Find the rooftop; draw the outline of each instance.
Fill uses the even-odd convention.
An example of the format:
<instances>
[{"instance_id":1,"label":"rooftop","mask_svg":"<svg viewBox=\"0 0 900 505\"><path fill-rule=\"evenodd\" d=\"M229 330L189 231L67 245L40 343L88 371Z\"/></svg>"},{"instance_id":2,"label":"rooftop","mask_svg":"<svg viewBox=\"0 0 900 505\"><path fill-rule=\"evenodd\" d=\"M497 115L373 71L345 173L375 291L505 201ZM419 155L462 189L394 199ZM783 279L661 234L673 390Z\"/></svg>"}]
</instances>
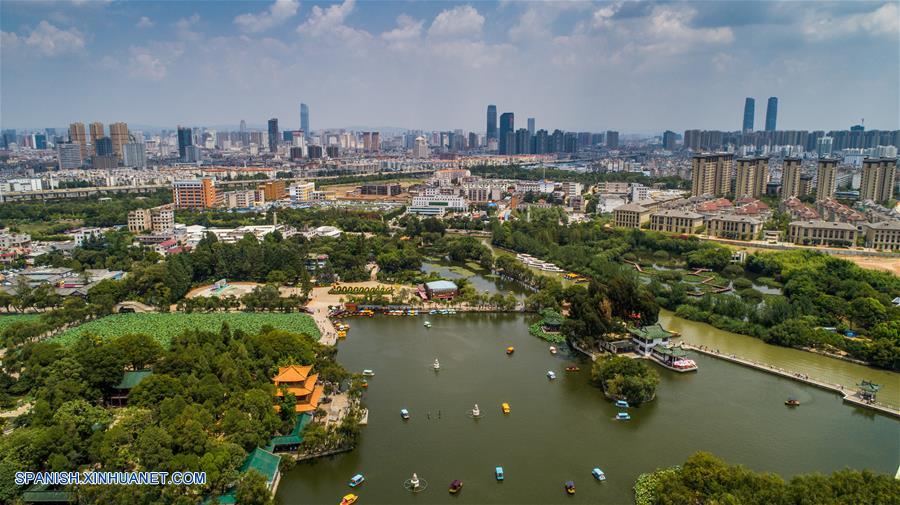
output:
<instances>
[{"instance_id":1,"label":"rooftop","mask_svg":"<svg viewBox=\"0 0 900 505\"><path fill-rule=\"evenodd\" d=\"M426 283L426 287L431 290L439 290L437 291L446 290L454 290L458 289L457 285L450 281L443 280L439 280Z\"/></svg>"}]
</instances>

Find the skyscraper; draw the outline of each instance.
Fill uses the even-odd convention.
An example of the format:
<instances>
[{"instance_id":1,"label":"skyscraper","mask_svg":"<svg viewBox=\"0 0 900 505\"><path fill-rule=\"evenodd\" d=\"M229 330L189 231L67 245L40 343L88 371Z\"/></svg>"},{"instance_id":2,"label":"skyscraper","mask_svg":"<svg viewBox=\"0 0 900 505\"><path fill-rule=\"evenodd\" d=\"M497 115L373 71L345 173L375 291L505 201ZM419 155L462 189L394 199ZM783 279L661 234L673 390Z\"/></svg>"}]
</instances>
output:
<instances>
[{"instance_id":1,"label":"skyscraper","mask_svg":"<svg viewBox=\"0 0 900 505\"><path fill-rule=\"evenodd\" d=\"M745 103L743 117L743 125L742 130L745 132L752 132L754 127L755 107L755 99L750 97L745 98Z\"/></svg>"},{"instance_id":2,"label":"skyscraper","mask_svg":"<svg viewBox=\"0 0 900 505\"><path fill-rule=\"evenodd\" d=\"M493 139L497 139L497 111L495 105L489 105L487 109L487 121L486 134L488 140Z\"/></svg>"},{"instance_id":3,"label":"skyscraper","mask_svg":"<svg viewBox=\"0 0 900 505\"><path fill-rule=\"evenodd\" d=\"M279 139L279 133L278 122L277 118L273 118L268 121L268 143L270 152L276 152L278 147Z\"/></svg>"},{"instance_id":4,"label":"skyscraper","mask_svg":"<svg viewBox=\"0 0 900 505\"><path fill-rule=\"evenodd\" d=\"M94 143L96 155L101 156L107 156L113 154L113 148L111 139L108 137L101 137Z\"/></svg>"},{"instance_id":5,"label":"skyscraper","mask_svg":"<svg viewBox=\"0 0 900 505\"><path fill-rule=\"evenodd\" d=\"M514 128L514 113L509 112L501 114L500 118L499 133L499 154L513 154L515 145ZM489 106L489 119L490 117L490 111L493 106Z\"/></svg>"},{"instance_id":6,"label":"skyscraper","mask_svg":"<svg viewBox=\"0 0 900 505\"><path fill-rule=\"evenodd\" d=\"M91 143L94 147L94 153L96 153L96 143L100 138L104 137L104 125L100 122L94 122L89 124L90 131L90 135Z\"/></svg>"},{"instance_id":7,"label":"skyscraper","mask_svg":"<svg viewBox=\"0 0 900 505\"><path fill-rule=\"evenodd\" d=\"M309 109L307 104L301 102L300 107L300 127L306 137L310 137L309 114Z\"/></svg>"},{"instance_id":8,"label":"skyscraper","mask_svg":"<svg viewBox=\"0 0 900 505\"><path fill-rule=\"evenodd\" d=\"M606 144L609 149L617 149L619 145L619 131L606 131Z\"/></svg>"},{"instance_id":9,"label":"skyscraper","mask_svg":"<svg viewBox=\"0 0 900 505\"><path fill-rule=\"evenodd\" d=\"M130 143L126 143L123 147L123 163L125 167L142 168L146 168L146 155L145 144L141 142L132 142Z\"/></svg>"},{"instance_id":10,"label":"skyscraper","mask_svg":"<svg viewBox=\"0 0 900 505\"><path fill-rule=\"evenodd\" d=\"M783 162L783 166L781 184L781 193L782 199L787 199L791 197L796 197L803 196L801 193L801 159L793 157L786 157Z\"/></svg>"},{"instance_id":11,"label":"skyscraper","mask_svg":"<svg viewBox=\"0 0 900 505\"><path fill-rule=\"evenodd\" d=\"M240 122L240 140L241 144L245 147L249 146L250 141L249 140L249 133L246 128L246 121L242 119Z\"/></svg>"},{"instance_id":12,"label":"skyscraper","mask_svg":"<svg viewBox=\"0 0 900 505\"><path fill-rule=\"evenodd\" d=\"M535 118L532 117L527 119L527 128L530 136L534 136L535 134Z\"/></svg>"},{"instance_id":13,"label":"skyscraper","mask_svg":"<svg viewBox=\"0 0 900 505\"><path fill-rule=\"evenodd\" d=\"M675 149L676 141L676 136L675 132L667 130L663 133L662 140L664 150L672 151Z\"/></svg>"},{"instance_id":14,"label":"skyscraper","mask_svg":"<svg viewBox=\"0 0 900 505\"><path fill-rule=\"evenodd\" d=\"M91 154L88 147L85 126L83 123L71 123L69 127L69 142L80 145L82 160L87 158Z\"/></svg>"},{"instance_id":15,"label":"skyscraper","mask_svg":"<svg viewBox=\"0 0 900 505\"><path fill-rule=\"evenodd\" d=\"M83 163L82 152L82 148L81 144L72 142L70 143L62 143L57 145L57 151L59 168L62 170L69 169L74 169L82 167Z\"/></svg>"},{"instance_id":16,"label":"skyscraper","mask_svg":"<svg viewBox=\"0 0 900 505\"><path fill-rule=\"evenodd\" d=\"M113 153L116 156L121 160L123 157L123 147L128 141L129 134L127 124L123 122L117 122L115 123L111 123L109 127L110 134L109 136L111 140Z\"/></svg>"},{"instance_id":17,"label":"skyscraper","mask_svg":"<svg viewBox=\"0 0 900 505\"><path fill-rule=\"evenodd\" d=\"M191 128L178 126L177 133L179 156L182 161L186 161L186 148L193 145L192 134Z\"/></svg>"},{"instance_id":18,"label":"skyscraper","mask_svg":"<svg viewBox=\"0 0 900 505\"><path fill-rule=\"evenodd\" d=\"M777 111L778 101L777 97L770 97L768 100L767 105L765 125L765 131L775 131L776 129Z\"/></svg>"}]
</instances>

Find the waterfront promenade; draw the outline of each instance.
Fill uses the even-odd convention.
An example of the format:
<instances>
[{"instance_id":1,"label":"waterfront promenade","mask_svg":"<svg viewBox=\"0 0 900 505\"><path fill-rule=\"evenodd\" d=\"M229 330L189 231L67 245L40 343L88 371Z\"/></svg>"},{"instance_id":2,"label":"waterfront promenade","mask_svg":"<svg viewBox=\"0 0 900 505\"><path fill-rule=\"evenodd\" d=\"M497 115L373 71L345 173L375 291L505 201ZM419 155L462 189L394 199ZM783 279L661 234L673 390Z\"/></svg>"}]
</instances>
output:
<instances>
[{"instance_id":1,"label":"waterfront promenade","mask_svg":"<svg viewBox=\"0 0 900 505\"><path fill-rule=\"evenodd\" d=\"M703 346L694 345L682 340L678 345L685 349L693 351L744 366L804 383L839 394L845 402L861 407L877 411L896 418L900 418L900 410L891 407L877 402L868 402L856 396L853 390L840 384L836 384L812 378L808 375L797 373L771 365L738 357L732 354L724 354L716 350Z\"/></svg>"}]
</instances>

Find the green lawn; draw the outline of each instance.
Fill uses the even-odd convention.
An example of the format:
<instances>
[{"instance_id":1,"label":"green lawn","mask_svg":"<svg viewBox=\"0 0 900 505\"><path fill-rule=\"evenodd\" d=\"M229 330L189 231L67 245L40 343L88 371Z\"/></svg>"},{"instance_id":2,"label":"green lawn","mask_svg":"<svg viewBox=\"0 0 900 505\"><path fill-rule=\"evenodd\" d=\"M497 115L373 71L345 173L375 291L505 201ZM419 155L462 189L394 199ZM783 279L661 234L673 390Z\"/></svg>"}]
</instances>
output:
<instances>
[{"instance_id":1,"label":"green lawn","mask_svg":"<svg viewBox=\"0 0 900 505\"><path fill-rule=\"evenodd\" d=\"M130 333L142 333L154 336L165 348L169 345L172 337L186 330L193 329L211 331L219 331L223 323L227 323L231 329L244 331L250 333L258 332L265 324L279 329L299 333L305 333L317 338L321 335L312 317L306 314L294 313L194 313L189 314L179 313L148 313L146 314L116 314L83 324L54 337L53 341L68 345L74 342L81 334L90 333L107 339Z\"/></svg>"}]
</instances>

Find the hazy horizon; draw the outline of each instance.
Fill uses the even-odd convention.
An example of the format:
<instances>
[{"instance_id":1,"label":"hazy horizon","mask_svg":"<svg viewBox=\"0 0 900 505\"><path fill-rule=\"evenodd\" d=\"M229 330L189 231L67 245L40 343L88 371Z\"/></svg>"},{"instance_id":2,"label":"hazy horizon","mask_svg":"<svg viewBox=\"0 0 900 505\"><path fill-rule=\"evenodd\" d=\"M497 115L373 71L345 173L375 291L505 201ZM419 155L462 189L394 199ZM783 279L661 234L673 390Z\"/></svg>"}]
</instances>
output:
<instances>
[{"instance_id":1,"label":"hazy horizon","mask_svg":"<svg viewBox=\"0 0 900 505\"><path fill-rule=\"evenodd\" d=\"M97 1L0 3L0 124L4 128L66 127L70 122L123 122L175 129L175 125L237 125L241 119L257 126L276 116L282 129L299 129L299 103L309 104L311 129L388 125L403 129L484 131L487 104L496 104L498 113L515 112L517 128L535 116L538 128L597 132L612 129L626 134L692 129L740 130L745 96L756 98L755 129L763 129L767 97L779 97L778 130L844 130L864 119L867 129L900 130L900 76L895 65L900 58L900 10L897 2L471 2L301 2L296 0L215 2Z\"/></svg>"}]
</instances>

